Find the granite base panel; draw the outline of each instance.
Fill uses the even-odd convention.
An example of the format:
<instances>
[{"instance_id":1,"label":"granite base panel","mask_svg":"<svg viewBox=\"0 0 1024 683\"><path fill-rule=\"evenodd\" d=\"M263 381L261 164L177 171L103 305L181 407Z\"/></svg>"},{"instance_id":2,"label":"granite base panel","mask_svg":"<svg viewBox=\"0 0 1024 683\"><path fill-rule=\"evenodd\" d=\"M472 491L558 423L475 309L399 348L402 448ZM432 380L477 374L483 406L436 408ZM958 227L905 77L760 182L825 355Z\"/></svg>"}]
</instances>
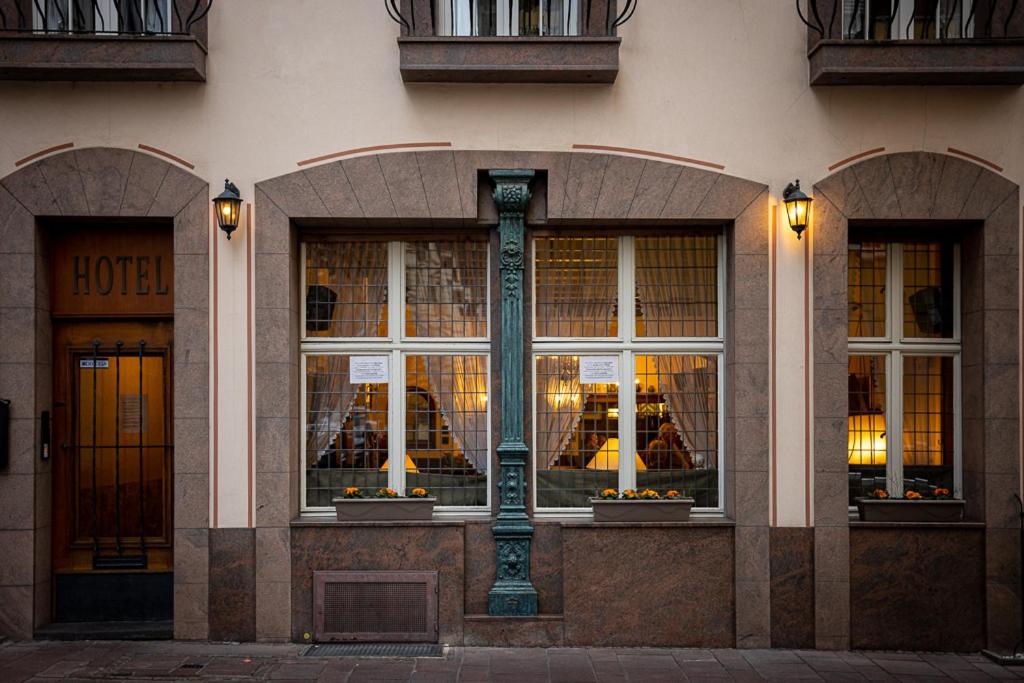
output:
<instances>
[{"instance_id":1,"label":"granite base panel","mask_svg":"<svg viewBox=\"0 0 1024 683\"><path fill-rule=\"evenodd\" d=\"M463 615L465 571L465 524L461 522L443 523L392 522L343 525L299 526L291 528L292 578L292 637L295 642L307 642L306 634L313 634L313 571L438 571L438 636L441 643L458 644L463 642Z\"/></svg>"},{"instance_id":2,"label":"granite base panel","mask_svg":"<svg viewBox=\"0 0 1024 683\"><path fill-rule=\"evenodd\" d=\"M958 652L974 652L986 647L985 574L985 531L978 528L850 528L851 646L856 649L907 650Z\"/></svg>"},{"instance_id":3,"label":"granite base panel","mask_svg":"<svg viewBox=\"0 0 1024 683\"><path fill-rule=\"evenodd\" d=\"M565 644L569 646L735 647L735 581L734 532L733 528L628 526L618 527L565 526L562 530L563 548Z\"/></svg>"},{"instance_id":4,"label":"granite base panel","mask_svg":"<svg viewBox=\"0 0 1024 683\"><path fill-rule=\"evenodd\" d=\"M209 639L216 641L252 642L256 640L255 530L251 528L216 528L209 531Z\"/></svg>"},{"instance_id":5,"label":"granite base panel","mask_svg":"<svg viewBox=\"0 0 1024 683\"><path fill-rule=\"evenodd\" d=\"M561 647L565 644L564 621L561 616L517 617L493 617L486 615L467 615L464 620L464 635L463 646L471 647Z\"/></svg>"},{"instance_id":6,"label":"granite base panel","mask_svg":"<svg viewBox=\"0 0 1024 683\"><path fill-rule=\"evenodd\" d=\"M814 528L770 528L771 645L776 648L814 649L815 645L814 558Z\"/></svg>"}]
</instances>

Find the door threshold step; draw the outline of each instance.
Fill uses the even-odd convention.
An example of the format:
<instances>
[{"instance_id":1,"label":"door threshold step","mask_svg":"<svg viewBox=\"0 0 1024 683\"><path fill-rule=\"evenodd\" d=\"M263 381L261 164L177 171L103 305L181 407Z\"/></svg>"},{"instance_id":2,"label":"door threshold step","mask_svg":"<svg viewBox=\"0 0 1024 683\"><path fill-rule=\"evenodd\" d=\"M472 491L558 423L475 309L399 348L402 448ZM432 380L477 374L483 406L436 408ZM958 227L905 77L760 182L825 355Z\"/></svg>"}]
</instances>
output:
<instances>
[{"instance_id":1,"label":"door threshold step","mask_svg":"<svg viewBox=\"0 0 1024 683\"><path fill-rule=\"evenodd\" d=\"M173 621L109 621L105 622L73 622L53 623L37 628L34 635L37 640L61 640L65 641L88 640L169 640L173 638Z\"/></svg>"}]
</instances>

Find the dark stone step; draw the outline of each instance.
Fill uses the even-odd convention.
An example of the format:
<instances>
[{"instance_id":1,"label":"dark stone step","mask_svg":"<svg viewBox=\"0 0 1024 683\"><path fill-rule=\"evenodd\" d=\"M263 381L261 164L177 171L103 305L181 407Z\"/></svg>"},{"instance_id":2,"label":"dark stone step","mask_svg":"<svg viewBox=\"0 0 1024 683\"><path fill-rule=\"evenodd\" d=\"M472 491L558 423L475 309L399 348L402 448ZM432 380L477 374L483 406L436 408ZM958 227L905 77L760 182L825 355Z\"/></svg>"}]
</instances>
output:
<instances>
[{"instance_id":1,"label":"dark stone step","mask_svg":"<svg viewBox=\"0 0 1024 683\"><path fill-rule=\"evenodd\" d=\"M129 640L133 641L150 640L169 640L173 638L173 621L117 621L95 622L67 622L53 623L37 628L34 635L37 640L61 640L65 641L88 640Z\"/></svg>"}]
</instances>

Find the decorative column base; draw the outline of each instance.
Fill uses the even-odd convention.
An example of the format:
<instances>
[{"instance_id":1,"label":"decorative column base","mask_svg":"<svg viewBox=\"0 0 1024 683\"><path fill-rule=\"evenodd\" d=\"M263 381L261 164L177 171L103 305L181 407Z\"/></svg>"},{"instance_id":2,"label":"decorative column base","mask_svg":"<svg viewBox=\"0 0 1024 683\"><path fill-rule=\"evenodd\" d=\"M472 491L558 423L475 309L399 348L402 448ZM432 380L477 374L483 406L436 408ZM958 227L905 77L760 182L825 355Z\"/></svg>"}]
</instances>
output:
<instances>
[{"instance_id":1,"label":"decorative column base","mask_svg":"<svg viewBox=\"0 0 1024 683\"><path fill-rule=\"evenodd\" d=\"M488 595L488 613L493 616L535 616L538 612L538 596L530 581L530 543L534 531L522 503L522 493L525 489L525 468L528 449L524 443L502 443L497 449L501 464L501 478L498 485L501 497L501 511L492 530L496 543L496 581Z\"/></svg>"}]
</instances>

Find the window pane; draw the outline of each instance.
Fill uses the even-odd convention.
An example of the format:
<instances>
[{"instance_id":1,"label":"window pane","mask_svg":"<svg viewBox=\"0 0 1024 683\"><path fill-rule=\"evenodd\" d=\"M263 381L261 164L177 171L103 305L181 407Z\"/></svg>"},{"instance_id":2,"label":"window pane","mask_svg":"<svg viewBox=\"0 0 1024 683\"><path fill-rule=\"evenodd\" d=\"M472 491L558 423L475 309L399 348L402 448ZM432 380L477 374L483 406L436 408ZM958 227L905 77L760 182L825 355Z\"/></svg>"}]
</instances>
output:
<instances>
[{"instance_id":1,"label":"window pane","mask_svg":"<svg viewBox=\"0 0 1024 683\"><path fill-rule=\"evenodd\" d=\"M536 361L536 413L535 430L537 506L541 508L590 507L589 498L602 488L618 488L619 428L618 384L580 384L579 356L537 356Z\"/></svg>"},{"instance_id":2,"label":"window pane","mask_svg":"<svg viewBox=\"0 0 1024 683\"><path fill-rule=\"evenodd\" d=\"M355 486L372 490L387 486L387 471L381 469L387 462L388 384L353 385L349 381L349 357L338 355L307 356L306 389L306 438L305 453L307 493L306 506L330 506L332 497L339 495L345 487Z\"/></svg>"},{"instance_id":3,"label":"window pane","mask_svg":"<svg viewBox=\"0 0 1024 683\"><path fill-rule=\"evenodd\" d=\"M388 275L387 258L388 248L386 242L313 242L306 245L306 335L314 337L376 337L387 336L387 283Z\"/></svg>"},{"instance_id":4,"label":"window pane","mask_svg":"<svg viewBox=\"0 0 1024 683\"><path fill-rule=\"evenodd\" d=\"M849 492L850 504L854 504L854 498L870 494L874 489L887 489L886 466L887 444L886 435L886 355L853 355L849 357L848 437Z\"/></svg>"},{"instance_id":5,"label":"window pane","mask_svg":"<svg viewBox=\"0 0 1024 683\"><path fill-rule=\"evenodd\" d=\"M936 243L908 243L903 245L903 274L904 338L948 338L953 336L953 267L954 249L952 245Z\"/></svg>"},{"instance_id":6,"label":"window pane","mask_svg":"<svg viewBox=\"0 0 1024 683\"><path fill-rule=\"evenodd\" d=\"M518 35L523 36L536 36L540 35L540 0L518 0Z\"/></svg>"},{"instance_id":7,"label":"window pane","mask_svg":"<svg viewBox=\"0 0 1024 683\"><path fill-rule=\"evenodd\" d=\"M485 337L487 333L487 241L407 242L405 247L406 299L406 332L407 336L444 338L463 337Z\"/></svg>"},{"instance_id":8,"label":"window pane","mask_svg":"<svg viewBox=\"0 0 1024 683\"><path fill-rule=\"evenodd\" d=\"M903 360L903 475L905 488L922 491L927 487L941 486L952 490L954 458L953 358L948 356L907 356Z\"/></svg>"},{"instance_id":9,"label":"window pane","mask_svg":"<svg viewBox=\"0 0 1024 683\"><path fill-rule=\"evenodd\" d=\"M695 507L718 507L718 357L701 355L636 356L636 441L640 458L637 464L637 489L650 488L664 494L671 489L695 498Z\"/></svg>"},{"instance_id":10,"label":"window pane","mask_svg":"<svg viewBox=\"0 0 1024 683\"><path fill-rule=\"evenodd\" d=\"M848 337L886 337L886 307L885 302L886 280L886 244L877 242L850 243L848 250Z\"/></svg>"},{"instance_id":11,"label":"window pane","mask_svg":"<svg viewBox=\"0 0 1024 683\"><path fill-rule=\"evenodd\" d=\"M406 491L419 487L426 488L438 498L438 506L481 506L487 504L487 474L489 461L488 422L487 358L483 356L457 356L411 355L406 357Z\"/></svg>"},{"instance_id":12,"label":"window pane","mask_svg":"<svg viewBox=\"0 0 1024 683\"><path fill-rule=\"evenodd\" d=\"M617 335L617 310L618 239L613 237L556 237L535 239L535 288L536 334L540 337L613 337Z\"/></svg>"},{"instance_id":13,"label":"window pane","mask_svg":"<svg viewBox=\"0 0 1024 683\"><path fill-rule=\"evenodd\" d=\"M636 325L636 334L640 337L714 337L717 333L717 237L709 235L639 237L635 239L636 258L636 295L638 302Z\"/></svg>"}]
</instances>

